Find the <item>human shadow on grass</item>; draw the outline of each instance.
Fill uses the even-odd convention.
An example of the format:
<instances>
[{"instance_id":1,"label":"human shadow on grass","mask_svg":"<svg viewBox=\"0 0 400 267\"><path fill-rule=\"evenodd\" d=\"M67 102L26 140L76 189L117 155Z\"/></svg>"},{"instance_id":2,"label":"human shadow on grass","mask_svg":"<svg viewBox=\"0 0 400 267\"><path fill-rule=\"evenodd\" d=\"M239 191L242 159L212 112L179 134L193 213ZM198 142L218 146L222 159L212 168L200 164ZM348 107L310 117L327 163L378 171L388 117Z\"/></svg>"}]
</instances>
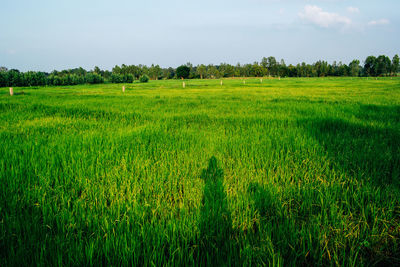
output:
<instances>
[{"instance_id":1,"label":"human shadow on grass","mask_svg":"<svg viewBox=\"0 0 400 267\"><path fill-rule=\"evenodd\" d=\"M399 187L400 183L400 133L398 125L399 108L390 107L368 106L361 106L360 113L355 115L363 121L356 123L337 118L328 118L304 122L304 126L313 137L323 146L327 153L329 158L338 167L348 175L380 187L385 186L392 186ZM390 126L382 126L382 123L378 125L382 121L386 122L390 121Z\"/></svg>"},{"instance_id":2,"label":"human shadow on grass","mask_svg":"<svg viewBox=\"0 0 400 267\"><path fill-rule=\"evenodd\" d=\"M256 265L261 264L267 260L265 252L259 249L262 243L264 237L260 236L260 231L263 225L254 225L247 229L233 229L231 214L228 208L227 196L224 190L223 182L224 176L223 170L219 165L217 160L214 156L209 159L207 168L203 169L201 176L205 183L199 222L200 238L198 244L199 249L196 259L196 264L202 266L239 266L245 264ZM278 206L276 200L271 193L266 191L257 184L250 184L248 193L252 203L253 208L257 210L263 217L273 219L285 219L276 215Z\"/></svg>"},{"instance_id":3,"label":"human shadow on grass","mask_svg":"<svg viewBox=\"0 0 400 267\"><path fill-rule=\"evenodd\" d=\"M232 241L232 234L233 236L231 215L228 209L227 197L223 185L223 170L218 165L217 159L214 156L209 159L208 167L202 171L201 178L205 181L204 192L202 202L201 214L199 227L200 229L200 239L198 264L205 266L219 266L227 264L233 260L235 260L230 257L237 248Z\"/></svg>"}]
</instances>

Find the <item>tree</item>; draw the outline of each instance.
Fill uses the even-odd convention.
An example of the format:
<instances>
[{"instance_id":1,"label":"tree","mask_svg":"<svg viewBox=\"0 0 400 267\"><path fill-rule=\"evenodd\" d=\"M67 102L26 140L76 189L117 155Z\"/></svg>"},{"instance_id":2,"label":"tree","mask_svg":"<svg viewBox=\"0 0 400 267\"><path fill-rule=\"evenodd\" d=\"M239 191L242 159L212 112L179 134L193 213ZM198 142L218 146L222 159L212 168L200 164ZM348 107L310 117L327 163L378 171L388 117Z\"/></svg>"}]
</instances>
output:
<instances>
[{"instance_id":1,"label":"tree","mask_svg":"<svg viewBox=\"0 0 400 267\"><path fill-rule=\"evenodd\" d=\"M234 75L234 67L232 65L225 63L221 63L218 68L218 69L220 73L221 77L233 77Z\"/></svg>"},{"instance_id":2,"label":"tree","mask_svg":"<svg viewBox=\"0 0 400 267\"><path fill-rule=\"evenodd\" d=\"M155 65L153 63L149 69L149 73L150 77L154 80L158 80L158 78L161 74L161 69L159 65Z\"/></svg>"},{"instance_id":3,"label":"tree","mask_svg":"<svg viewBox=\"0 0 400 267\"><path fill-rule=\"evenodd\" d=\"M356 59L352 61L349 65L350 72L350 76L357 77L359 76L360 72L360 65L359 67L360 61Z\"/></svg>"},{"instance_id":4,"label":"tree","mask_svg":"<svg viewBox=\"0 0 400 267\"><path fill-rule=\"evenodd\" d=\"M202 63L199 67L198 65L197 72L201 79L203 79L203 78L206 74L207 70L205 65L203 64Z\"/></svg>"},{"instance_id":5,"label":"tree","mask_svg":"<svg viewBox=\"0 0 400 267\"><path fill-rule=\"evenodd\" d=\"M284 77L286 77L288 74L288 69L284 60L285 59L281 59L279 66L278 65L279 69L278 72L279 76Z\"/></svg>"},{"instance_id":6,"label":"tree","mask_svg":"<svg viewBox=\"0 0 400 267\"><path fill-rule=\"evenodd\" d=\"M393 57L391 67L391 71L394 76L397 76L397 74L399 70L399 57L397 54Z\"/></svg>"},{"instance_id":7,"label":"tree","mask_svg":"<svg viewBox=\"0 0 400 267\"><path fill-rule=\"evenodd\" d=\"M391 67L391 63L390 59L386 56L384 55L380 55L376 60L376 75L387 75L389 72L390 74Z\"/></svg>"},{"instance_id":8,"label":"tree","mask_svg":"<svg viewBox=\"0 0 400 267\"><path fill-rule=\"evenodd\" d=\"M99 67L97 66L95 66L93 72L97 74L101 74L101 71Z\"/></svg>"},{"instance_id":9,"label":"tree","mask_svg":"<svg viewBox=\"0 0 400 267\"><path fill-rule=\"evenodd\" d=\"M253 77L255 76L254 69L252 64L245 64L243 67L243 73L245 77Z\"/></svg>"},{"instance_id":10,"label":"tree","mask_svg":"<svg viewBox=\"0 0 400 267\"><path fill-rule=\"evenodd\" d=\"M121 74L122 70L121 69L117 64L112 70L112 73L119 74Z\"/></svg>"},{"instance_id":11,"label":"tree","mask_svg":"<svg viewBox=\"0 0 400 267\"><path fill-rule=\"evenodd\" d=\"M184 65L180 66L179 66L176 71L177 78L182 78L187 79L189 77L190 73L190 68L188 66Z\"/></svg>"},{"instance_id":12,"label":"tree","mask_svg":"<svg viewBox=\"0 0 400 267\"><path fill-rule=\"evenodd\" d=\"M163 69L162 71L162 75L164 79L173 79L175 76L175 70L171 67L167 68L169 69Z\"/></svg>"},{"instance_id":13,"label":"tree","mask_svg":"<svg viewBox=\"0 0 400 267\"><path fill-rule=\"evenodd\" d=\"M321 60L314 63L313 68L313 72L315 72L317 77L323 77L327 76L327 75L329 71L328 63L325 61L321 61Z\"/></svg>"},{"instance_id":14,"label":"tree","mask_svg":"<svg viewBox=\"0 0 400 267\"><path fill-rule=\"evenodd\" d=\"M376 58L373 56L368 56L365 61L364 65L364 69L365 73L369 76L375 76L377 72L376 69Z\"/></svg>"},{"instance_id":15,"label":"tree","mask_svg":"<svg viewBox=\"0 0 400 267\"><path fill-rule=\"evenodd\" d=\"M139 78L139 81L142 83L147 83L149 81L149 77L145 74L143 75Z\"/></svg>"},{"instance_id":16,"label":"tree","mask_svg":"<svg viewBox=\"0 0 400 267\"><path fill-rule=\"evenodd\" d=\"M269 74L273 76L276 75L277 75L278 69L277 62L275 58L276 57L271 56L267 58L267 67L269 71Z\"/></svg>"},{"instance_id":17,"label":"tree","mask_svg":"<svg viewBox=\"0 0 400 267\"><path fill-rule=\"evenodd\" d=\"M260 63L260 65L266 69L267 68L269 64L268 63L268 59L265 57L263 57Z\"/></svg>"},{"instance_id":18,"label":"tree","mask_svg":"<svg viewBox=\"0 0 400 267\"><path fill-rule=\"evenodd\" d=\"M87 71L81 67L71 70L73 74L74 74L82 76L86 75Z\"/></svg>"},{"instance_id":19,"label":"tree","mask_svg":"<svg viewBox=\"0 0 400 267\"><path fill-rule=\"evenodd\" d=\"M253 73L255 77L262 77L264 73L263 74L263 70L262 66L259 65L258 62L254 62L252 66L252 73Z\"/></svg>"},{"instance_id":20,"label":"tree","mask_svg":"<svg viewBox=\"0 0 400 267\"><path fill-rule=\"evenodd\" d=\"M23 86L24 80L23 74L21 74L19 70L13 69L12 69L7 72L7 86Z\"/></svg>"},{"instance_id":21,"label":"tree","mask_svg":"<svg viewBox=\"0 0 400 267\"><path fill-rule=\"evenodd\" d=\"M216 78L218 70L217 69L214 65L208 65L207 70L207 76L214 79L215 78Z\"/></svg>"},{"instance_id":22,"label":"tree","mask_svg":"<svg viewBox=\"0 0 400 267\"><path fill-rule=\"evenodd\" d=\"M104 82L104 78L101 76L95 73L87 73L85 77L85 81L90 84L95 84L102 83Z\"/></svg>"},{"instance_id":23,"label":"tree","mask_svg":"<svg viewBox=\"0 0 400 267\"><path fill-rule=\"evenodd\" d=\"M80 84L84 84L85 82L84 76L75 74L72 74L71 77L71 83L74 85Z\"/></svg>"},{"instance_id":24,"label":"tree","mask_svg":"<svg viewBox=\"0 0 400 267\"><path fill-rule=\"evenodd\" d=\"M122 74L112 73L110 77L110 82L113 83L122 83L123 81L123 76Z\"/></svg>"},{"instance_id":25,"label":"tree","mask_svg":"<svg viewBox=\"0 0 400 267\"><path fill-rule=\"evenodd\" d=\"M6 72L0 71L0 87L4 87L7 86L7 82L8 82L7 78L7 74Z\"/></svg>"},{"instance_id":26,"label":"tree","mask_svg":"<svg viewBox=\"0 0 400 267\"><path fill-rule=\"evenodd\" d=\"M240 63L236 63L238 64L234 67L235 75L236 77L240 77L244 76L243 73L242 67L241 67Z\"/></svg>"},{"instance_id":27,"label":"tree","mask_svg":"<svg viewBox=\"0 0 400 267\"><path fill-rule=\"evenodd\" d=\"M132 83L134 80L134 76L132 74L128 73L127 73L123 75L123 82L126 83Z\"/></svg>"}]
</instances>

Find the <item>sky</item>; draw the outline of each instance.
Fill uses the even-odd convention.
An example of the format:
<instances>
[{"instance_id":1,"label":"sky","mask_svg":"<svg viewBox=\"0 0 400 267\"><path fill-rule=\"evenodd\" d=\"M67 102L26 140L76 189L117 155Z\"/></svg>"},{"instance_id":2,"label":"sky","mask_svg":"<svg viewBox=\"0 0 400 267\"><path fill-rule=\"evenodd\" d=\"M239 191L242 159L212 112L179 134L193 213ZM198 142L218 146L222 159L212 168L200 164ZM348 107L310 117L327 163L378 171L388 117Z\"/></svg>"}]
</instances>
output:
<instances>
[{"instance_id":1,"label":"sky","mask_svg":"<svg viewBox=\"0 0 400 267\"><path fill-rule=\"evenodd\" d=\"M249 0L245 1L233 0L205 0L201 1L179 0L149 0L141 1L115 0L111 1L97 0L1 0L0 9L0 66L22 70L48 71L82 67L89 70L95 66L111 70L113 66L124 64L158 64L162 67L176 67L189 61L193 64L246 63L260 62L262 57L275 56L277 60L284 59L286 64L311 63L320 60L343 62L347 64L356 58L362 62L369 55L386 55L391 58L396 54L400 54L400 0Z\"/></svg>"}]
</instances>

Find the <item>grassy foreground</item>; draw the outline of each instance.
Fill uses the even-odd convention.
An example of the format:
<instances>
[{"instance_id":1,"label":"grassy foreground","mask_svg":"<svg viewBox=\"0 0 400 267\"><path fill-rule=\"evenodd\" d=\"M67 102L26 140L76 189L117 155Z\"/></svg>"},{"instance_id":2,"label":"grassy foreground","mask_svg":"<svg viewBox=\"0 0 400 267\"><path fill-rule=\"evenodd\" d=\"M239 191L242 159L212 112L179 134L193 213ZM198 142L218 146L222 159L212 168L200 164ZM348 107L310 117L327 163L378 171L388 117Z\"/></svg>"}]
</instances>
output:
<instances>
[{"instance_id":1,"label":"grassy foreground","mask_svg":"<svg viewBox=\"0 0 400 267\"><path fill-rule=\"evenodd\" d=\"M219 80L188 80L184 90L181 81L152 81L147 84L128 84L126 94L121 93L121 85L76 86L72 87L14 88L16 92L25 92L10 98L7 88L0 88L0 266L45 265L156 265L230 265L342 265L347 266L400 264L400 79L378 79L325 78L317 79L245 80L224 80L222 87Z\"/></svg>"}]
</instances>

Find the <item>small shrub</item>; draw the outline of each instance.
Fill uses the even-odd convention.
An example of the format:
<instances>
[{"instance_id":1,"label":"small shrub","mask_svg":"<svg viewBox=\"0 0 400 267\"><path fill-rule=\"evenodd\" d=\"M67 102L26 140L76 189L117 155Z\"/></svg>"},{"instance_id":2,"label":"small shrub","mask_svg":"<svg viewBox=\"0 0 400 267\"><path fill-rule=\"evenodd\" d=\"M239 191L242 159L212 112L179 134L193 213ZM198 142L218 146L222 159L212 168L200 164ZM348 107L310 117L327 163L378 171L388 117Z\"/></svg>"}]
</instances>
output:
<instances>
[{"instance_id":1,"label":"small shrub","mask_svg":"<svg viewBox=\"0 0 400 267\"><path fill-rule=\"evenodd\" d=\"M123 77L123 82L126 83L132 83L134 80L134 76L131 74L124 74Z\"/></svg>"},{"instance_id":2,"label":"small shrub","mask_svg":"<svg viewBox=\"0 0 400 267\"><path fill-rule=\"evenodd\" d=\"M110 82L113 83L122 83L123 81L123 75L114 73L112 73L110 78Z\"/></svg>"},{"instance_id":3,"label":"small shrub","mask_svg":"<svg viewBox=\"0 0 400 267\"><path fill-rule=\"evenodd\" d=\"M139 79L139 80L141 83L145 83L149 81L149 77L146 75L142 75Z\"/></svg>"}]
</instances>

